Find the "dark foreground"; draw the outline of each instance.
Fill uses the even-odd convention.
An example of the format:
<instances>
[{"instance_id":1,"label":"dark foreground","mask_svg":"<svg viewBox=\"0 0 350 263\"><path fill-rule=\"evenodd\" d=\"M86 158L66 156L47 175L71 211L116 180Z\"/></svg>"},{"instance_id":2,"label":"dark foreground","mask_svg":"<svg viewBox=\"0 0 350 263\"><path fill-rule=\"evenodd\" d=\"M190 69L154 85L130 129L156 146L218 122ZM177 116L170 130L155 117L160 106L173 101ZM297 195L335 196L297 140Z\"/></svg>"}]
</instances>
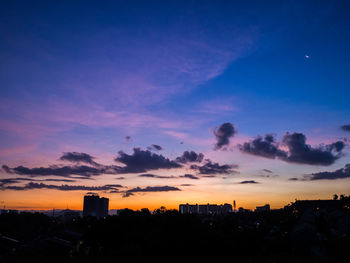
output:
<instances>
[{"instance_id":1,"label":"dark foreground","mask_svg":"<svg viewBox=\"0 0 350 263\"><path fill-rule=\"evenodd\" d=\"M222 260L229 262L350 262L350 213L349 206L342 204L335 207L321 209L309 208L298 209L294 207L262 213L240 213L212 216L183 215L174 210L160 210L152 215L146 210L136 212L129 210L124 210L119 216L110 216L104 219L98 220L94 218L80 218L64 221L54 219L39 213L4 214L0 215L0 262L117 262L121 260L196 260L211 260L215 262Z\"/></svg>"}]
</instances>

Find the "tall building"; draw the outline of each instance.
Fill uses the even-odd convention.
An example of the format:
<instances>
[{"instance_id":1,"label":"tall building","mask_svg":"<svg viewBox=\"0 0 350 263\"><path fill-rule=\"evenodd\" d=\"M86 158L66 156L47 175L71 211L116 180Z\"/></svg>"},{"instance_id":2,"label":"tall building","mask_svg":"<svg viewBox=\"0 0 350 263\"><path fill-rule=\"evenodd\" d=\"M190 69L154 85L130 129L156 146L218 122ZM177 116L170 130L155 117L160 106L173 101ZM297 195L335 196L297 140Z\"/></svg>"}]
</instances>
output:
<instances>
[{"instance_id":1,"label":"tall building","mask_svg":"<svg viewBox=\"0 0 350 263\"><path fill-rule=\"evenodd\" d=\"M93 216L98 218L102 218L108 215L108 211L109 199L104 197L100 198L97 194L88 194L84 196L83 217L89 216Z\"/></svg>"}]
</instances>

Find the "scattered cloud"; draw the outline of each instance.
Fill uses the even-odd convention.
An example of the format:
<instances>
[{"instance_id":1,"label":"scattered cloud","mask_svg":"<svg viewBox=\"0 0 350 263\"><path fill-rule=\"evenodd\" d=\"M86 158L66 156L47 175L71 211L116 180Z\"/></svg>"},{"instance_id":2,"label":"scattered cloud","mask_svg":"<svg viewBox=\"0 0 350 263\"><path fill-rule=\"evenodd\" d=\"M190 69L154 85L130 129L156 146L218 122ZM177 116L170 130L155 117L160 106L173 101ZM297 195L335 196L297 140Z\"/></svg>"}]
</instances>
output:
<instances>
[{"instance_id":1,"label":"scattered cloud","mask_svg":"<svg viewBox=\"0 0 350 263\"><path fill-rule=\"evenodd\" d=\"M345 125L341 126L341 129L345 131L350 131L350 125Z\"/></svg>"},{"instance_id":2,"label":"scattered cloud","mask_svg":"<svg viewBox=\"0 0 350 263\"><path fill-rule=\"evenodd\" d=\"M299 179L295 177L287 179L290 181L298 181Z\"/></svg>"},{"instance_id":3,"label":"scattered cloud","mask_svg":"<svg viewBox=\"0 0 350 263\"><path fill-rule=\"evenodd\" d=\"M325 166L333 164L336 160L343 156L342 151L346 145L343 141L339 141L326 145L321 145L317 147L313 147L307 144L306 143L306 136L301 133L287 133L282 140L283 145L287 147L287 151L283 150L279 148L280 144L276 142L274 136L270 134L265 135L265 137L258 136L257 138L249 142L245 142L243 145L239 145L239 148L242 152L271 159L279 158L278 159L288 162L300 164L319 165L325 165Z\"/></svg>"},{"instance_id":4,"label":"scattered cloud","mask_svg":"<svg viewBox=\"0 0 350 263\"><path fill-rule=\"evenodd\" d=\"M75 163L86 163L94 166L98 166L100 165L93 160L95 158L90 155L85 153L73 152L65 152L60 158L60 160L65 161L69 161Z\"/></svg>"},{"instance_id":5,"label":"scattered cloud","mask_svg":"<svg viewBox=\"0 0 350 263\"><path fill-rule=\"evenodd\" d=\"M182 156L176 158L176 162L183 163L193 162L197 162L199 163L203 160L204 156L202 153L197 154L196 152L192 151L185 151Z\"/></svg>"},{"instance_id":6,"label":"scattered cloud","mask_svg":"<svg viewBox=\"0 0 350 263\"><path fill-rule=\"evenodd\" d=\"M273 159L277 157L281 158L285 158L288 154L284 151L279 149L279 145L275 140L274 136L271 134L267 134L264 138L260 136L259 136L253 140L246 142L242 145L239 145L239 148L242 152L267 158Z\"/></svg>"},{"instance_id":7,"label":"scattered cloud","mask_svg":"<svg viewBox=\"0 0 350 263\"><path fill-rule=\"evenodd\" d=\"M253 180L244 180L246 181L242 181L238 184L258 184L260 183Z\"/></svg>"},{"instance_id":8,"label":"scattered cloud","mask_svg":"<svg viewBox=\"0 0 350 263\"><path fill-rule=\"evenodd\" d=\"M314 148L307 144L306 143L306 136L301 133L293 133L291 134L287 133L283 138L283 143L287 146L289 150L289 154L285 161L296 163L315 165L330 165L334 163L338 159L342 156L341 152L345 146L344 142L340 141L327 145Z\"/></svg>"},{"instance_id":9,"label":"scattered cloud","mask_svg":"<svg viewBox=\"0 0 350 263\"><path fill-rule=\"evenodd\" d=\"M200 178L191 174L186 174L184 175L179 177L185 178L197 180Z\"/></svg>"},{"instance_id":10,"label":"scattered cloud","mask_svg":"<svg viewBox=\"0 0 350 263\"><path fill-rule=\"evenodd\" d=\"M271 170L267 169L265 169L261 170L267 173L273 173Z\"/></svg>"},{"instance_id":11,"label":"scattered cloud","mask_svg":"<svg viewBox=\"0 0 350 263\"><path fill-rule=\"evenodd\" d=\"M144 151L139 148L133 148L133 154L129 155L120 150L118 157L115 158L115 161L123 164L126 166L120 167L119 172L122 173L139 173L146 172L150 170L165 169L179 168L183 166L176 162L168 159L161 155L155 154L148 150Z\"/></svg>"},{"instance_id":12,"label":"scattered cloud","mask_svg":"<svg viewBox=\"0 0 350 263\"><path fill-rule=\"evenodd\" d=\"M52 165L48 167L37 167L31 168L23 166L19 166L11 168L6 165L2 165L2 169L5 173L12 174L24 175L31 178L36 177L53 176L64 177L68 179L44 179L41 181L73 182L79 179L93 179L93 177L106 174L144 173L138 177L149 177L163 179L179 178L200 179L196 176L191 174L186 174L182 176L165 176L146 173L151 170L180 168L187 163L201 163L204 157L203 153L197 153L193 151L186 151L174 160L171 160L159 154L154 153L148 150L142 150L138 148L134 148L132 154L126 154L121 150L115 160L124 166L114 165L109 165L97 164L93 159L95 158L85 153L71 152L66 152L59 159L78 163L83 162L91 165ZM221 174L238 173L235 169L238 165L221 165L210 160L206 159L204 164L200 165L196 165L192 164L189 168L193 170L199 171L199 174L210 175ZM114 179L125 179L123 176ZM32 182L41 180L30 179Z\"/></svg>"},{"instance_id":13,"label":"scattered cloud","mask_svg":"<svg viewBox=\"0 0 350 263\"><path fill-rule=\"evenodd\" d=\"M310 181L317 180L334 180L339 179L350 178L350 163L348 164L346 164L344 168L339 169L332 172L324 171L325 172L312 173L314 174L304 176L304 180L312 180Z\"/></svg>"},{"instance_id":14,"label":"scattered cloud","mask_svg":"<svg viewBox=\"0 0 350 263\"><path fill-rule=\"evenodd\" d=\"M239 167L236 165L232 165L224 164L226 165L221 165L217 163L213 163L211 160L207 159L205 164L201 166L195 165L191 165L190 168L194 170L198 170L200 174L207 174L211 175L216 174L235 174L240 173L236 170L235 169Z\"/></svg>"},{"instance_id":15,"label":"scattered cloud","mask_svg":"<svg viewBox=\"0 0 350 263\"><path fill-rule=\"evenodd\" d=\"M223 124L214 130L214 134L216 138L217 143L216 141L215 148L216 150L221 149L225 146L227 146L229 143L230 138L234 136L237 132L237 131L233 124L228 122Z\"/></svg>"},{"instance_id":16,"label":"scattered cloud","mask_svg":"<svg viewBox=\"0 0 350 263\"><path fill-rule=\"evenodd\" d=\"M164 149L160 146L155 144L150 145L152 146L147 147L147 148L149 151L154 150L159 151Z\"/></svg>"}]
</instances>

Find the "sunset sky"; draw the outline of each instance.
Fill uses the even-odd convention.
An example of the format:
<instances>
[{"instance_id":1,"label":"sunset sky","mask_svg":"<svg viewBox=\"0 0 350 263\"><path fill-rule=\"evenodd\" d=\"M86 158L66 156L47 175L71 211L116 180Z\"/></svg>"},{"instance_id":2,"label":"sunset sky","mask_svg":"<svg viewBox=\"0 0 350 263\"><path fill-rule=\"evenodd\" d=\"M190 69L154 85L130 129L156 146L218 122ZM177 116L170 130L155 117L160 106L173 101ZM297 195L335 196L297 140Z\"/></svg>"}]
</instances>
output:
<instances>
[{"instance_id":1,"label":"sunset sky","mask_svg":"<svg viewBox=\"0 0 350 263\"><path fill-rule=\"evenodd\" d=\"M0 13L0 206L15 209L82 209L83 195L92 191L110 199L110 209L131 208L178 208L179 203L232 203L235 199L238 207L252 208L269 203L272 208L279 208L297 199L329 199L334 194L350 194L350 1L14 1L3 1Z\"/></svg>"}]
</instances>

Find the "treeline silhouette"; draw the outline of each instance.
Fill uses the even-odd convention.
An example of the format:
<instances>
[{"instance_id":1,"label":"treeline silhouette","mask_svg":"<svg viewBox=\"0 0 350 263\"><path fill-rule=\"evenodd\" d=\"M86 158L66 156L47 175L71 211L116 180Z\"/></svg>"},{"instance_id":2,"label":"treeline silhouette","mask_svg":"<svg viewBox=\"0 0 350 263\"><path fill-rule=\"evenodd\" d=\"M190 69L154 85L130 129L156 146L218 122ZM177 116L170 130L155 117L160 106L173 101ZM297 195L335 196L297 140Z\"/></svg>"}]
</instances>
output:
<instances>
[{"instance_id":1,"label":"treeline silhouette","mask_svg":"<svg viewBox=\"0 0 350 263\"><path fill-rule=\"evenodd\" d=\"M249 212L241 213L232 213L224 215L208 215L204 216L189 214L181 214L176 210L168 210L161 208L152 213L147 209L136 211L125 209L116 216L110 216L99 220L93 217L77 218L67 221L58 220L38 213L4 214L0 215L0 232L1 236L0 247L0 262L116 262L122 260L140 260L144 261L161 260L191 260L198 261L202 260L242 262L349 262L350 234L349 226L350 210L349 201L340 204L338 199L336 206L332 208L297 210L292 206L283 209L260 213Z\"/></svg>"}]
</instances>

